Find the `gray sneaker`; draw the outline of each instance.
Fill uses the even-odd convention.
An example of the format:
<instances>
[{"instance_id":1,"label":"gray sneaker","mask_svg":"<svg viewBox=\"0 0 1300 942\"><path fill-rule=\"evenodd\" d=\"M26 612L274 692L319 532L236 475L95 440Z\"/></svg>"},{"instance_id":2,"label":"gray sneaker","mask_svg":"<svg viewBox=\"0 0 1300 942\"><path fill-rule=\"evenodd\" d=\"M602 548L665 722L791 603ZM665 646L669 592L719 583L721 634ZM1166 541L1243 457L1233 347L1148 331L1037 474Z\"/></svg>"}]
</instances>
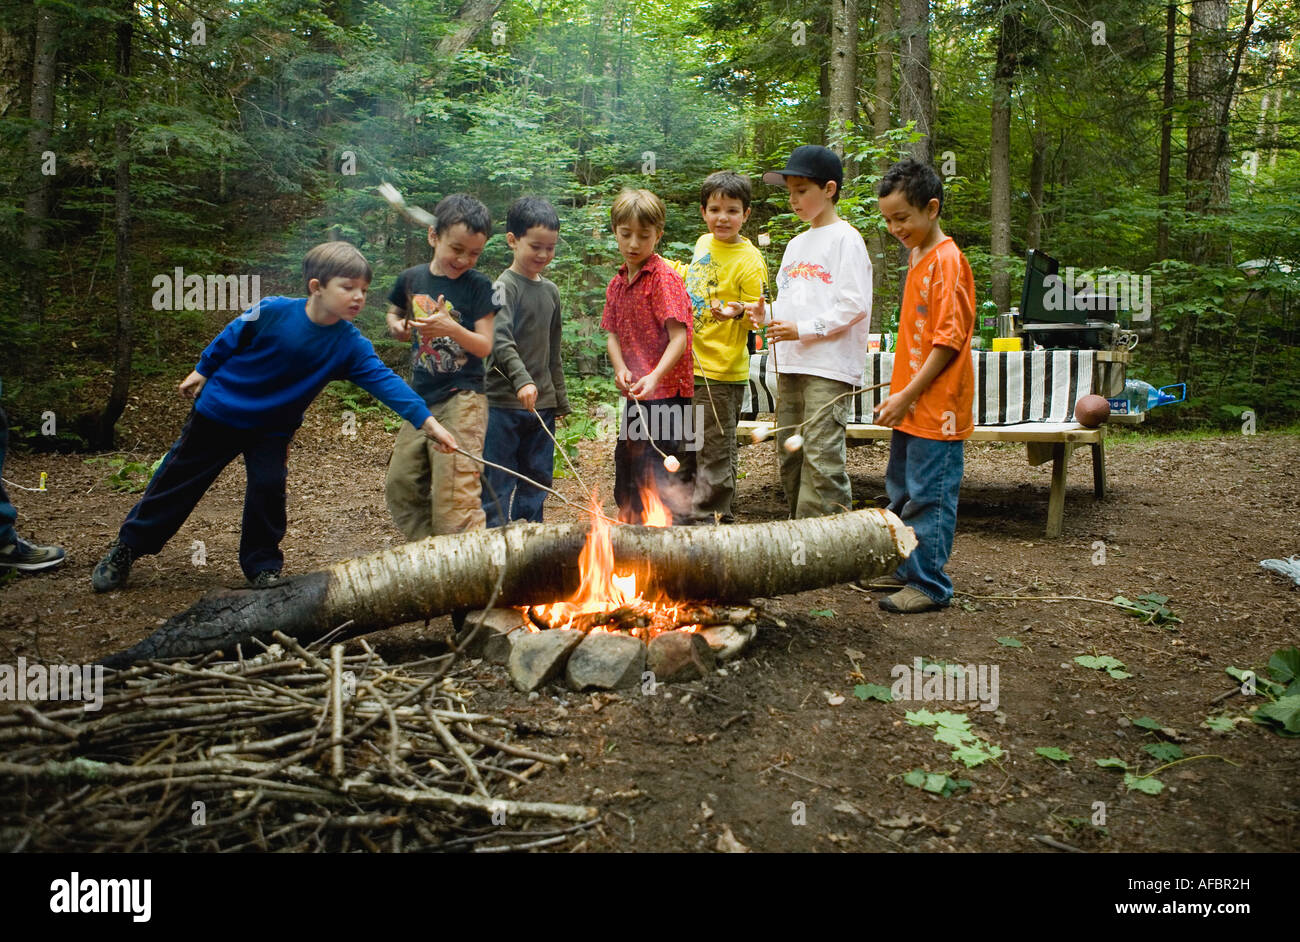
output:
<instances>
[{"instance_id":1,"label":"gray sneaker","mask_svg":"<svg viewBox=\"0 0 1300 942\"><path fill-rule=\"evenodd\" d=\"M56 566L65 560L66 553L61 547L37 545L17 537L15 542L0 548L0 570L9 569L27 572L35 572Z\"/></svg>"},{"instance_id":2,"label":"gray sneaker","mask_svg":"<svg viewBox=\"0 0 1300 942\"><path fill-rule=\"evenodd\" d=\"M110 546L104 557L99 561L92 573L92 586L96 592L103 592L122 587L126 582L135 554L131 547L116 539Z\"/></svg>"},{"instance_id":3,"label":"gray sneaker","mask_svg":"<svg viewBox=\"0 0 1300 942\"><path fill-rule=\"evenodd\" d=\"M285 581L281 574L280 570L272 569L259 571L253 578L247 581L250 587L256 589L263 589L273 587L278 585Z\"/></svg>"}]
</instances>

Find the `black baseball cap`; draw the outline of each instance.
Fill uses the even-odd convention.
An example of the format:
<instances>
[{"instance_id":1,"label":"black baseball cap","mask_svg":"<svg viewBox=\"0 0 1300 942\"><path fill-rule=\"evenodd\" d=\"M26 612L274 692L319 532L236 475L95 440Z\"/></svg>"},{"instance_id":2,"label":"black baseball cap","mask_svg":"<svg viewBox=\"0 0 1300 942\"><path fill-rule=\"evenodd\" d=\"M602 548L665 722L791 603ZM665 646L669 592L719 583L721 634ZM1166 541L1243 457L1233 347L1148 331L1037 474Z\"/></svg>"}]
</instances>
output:
<instances>
[{"instance_id":1,"label":"black baseball cap","mask_svg":"<svg viewBox=\"0 0 1300 942\"><path fill-rule=\"evenodd\" d=\"M782 170L765 172L762 178L763 182L774 185L784 185L786 176L798 176L821 181L834 180L837 185L837 195L843 184L843 165L837 154L829 148L818 145L802 145L793 151Z\"/></svg>"}]
</instances>

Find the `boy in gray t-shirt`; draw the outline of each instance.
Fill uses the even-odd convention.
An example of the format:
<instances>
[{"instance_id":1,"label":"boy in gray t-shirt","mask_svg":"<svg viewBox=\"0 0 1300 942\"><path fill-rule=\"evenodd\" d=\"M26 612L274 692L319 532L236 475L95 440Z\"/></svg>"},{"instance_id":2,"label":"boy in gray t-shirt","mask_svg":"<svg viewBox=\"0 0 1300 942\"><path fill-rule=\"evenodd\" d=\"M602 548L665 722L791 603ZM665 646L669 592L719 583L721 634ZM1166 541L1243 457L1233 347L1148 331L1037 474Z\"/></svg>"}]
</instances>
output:
<instances>
[{"instance_id":1,"label":"boy in gray t-shirt","mask_svg":"<svg viewBox=\"0 0 1300 942\"><path fill-rule=\"evenodd\" d=\"M549 488L553 478L555 419L570 412L561 360L561 306L558 288L541 274L554 258L560 219L549 201L534 197L523 197L515 201L507 213L507 241L515 260L496 282L496 299L503 301L495 321L493 348L487 367L486 385L489 413L483 457ZM542 522L546 492L488 465L482 471L482 501L489 528L515 520Z\"/></svg>"}]
</instances>

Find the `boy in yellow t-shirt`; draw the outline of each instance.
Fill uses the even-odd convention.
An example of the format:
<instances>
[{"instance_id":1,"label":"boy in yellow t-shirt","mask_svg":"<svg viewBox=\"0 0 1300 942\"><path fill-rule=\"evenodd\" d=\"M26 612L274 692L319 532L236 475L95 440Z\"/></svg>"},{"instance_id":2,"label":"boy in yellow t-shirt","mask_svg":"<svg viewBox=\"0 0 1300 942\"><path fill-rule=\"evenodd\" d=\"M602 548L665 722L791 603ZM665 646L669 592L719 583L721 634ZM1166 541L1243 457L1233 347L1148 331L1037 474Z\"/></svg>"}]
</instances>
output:
<instances>
[{"instance_id":1,"label":"boy in yellow t-shirt","mask_svg":"<svg viewBox=\"0 0 1300 942\"><path fill-rule=\"evenodd\" d=\"M686 444L686 464L694 463L693 523L732 523L737 461L736 428L749 374L748 333L750 326L742 304L759 300L768 274L761 252L739 232L750 215L751 187L748 177L725 171L707 176L700 189L701 215L710 231L698 238L690 264L673 266L683 275L693 308L694 324L692 349L695 379L692 414L697 434Z\"/></svg>"}]
</instances>

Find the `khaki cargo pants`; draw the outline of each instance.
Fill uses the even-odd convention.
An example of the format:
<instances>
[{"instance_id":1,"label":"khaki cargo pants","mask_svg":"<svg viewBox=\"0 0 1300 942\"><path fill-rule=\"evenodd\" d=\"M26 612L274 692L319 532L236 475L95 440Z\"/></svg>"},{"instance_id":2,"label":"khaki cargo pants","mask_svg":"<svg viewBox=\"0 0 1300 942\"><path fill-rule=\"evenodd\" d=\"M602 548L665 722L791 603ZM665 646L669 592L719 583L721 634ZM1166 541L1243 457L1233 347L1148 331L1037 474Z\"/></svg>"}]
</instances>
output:
<instances>
[{"instance_id":1,"label":"khaki cargo pants","mask_svg":"<svg viewBox=\"0 0 1300 942\"><path fill-rule=\"evenodd\" d=\"M460 454L438 452L422 431L404 421L395 442L386 477L385 498L390 515L410 542L433 535L449 534L484 527L486 518L481 502L480 464ZM487 422L488 408L486 395L471 391L460 391L429 409L434 417L451 432L462 449L476 455L482 455Z\"/></svg>"},{"instance_id":2,"label":"khaki cargo pants","mask_svg":"<svg viewBox=\"0 0 1300 942\"><path fill-rule=\"evenodd\" d=\"M846 435L849 407L847 398L836 398L853 389L849 384L813 375L778 374L777 427L786 430L775 432L775 440L781 478L791 518L805 518L852 510L851 486L846 467ZM784 447L786 440L797 433L790 427L806 422L798 432L804 439L802 447L788 453Z\"/></svg>"}]
</instances>

